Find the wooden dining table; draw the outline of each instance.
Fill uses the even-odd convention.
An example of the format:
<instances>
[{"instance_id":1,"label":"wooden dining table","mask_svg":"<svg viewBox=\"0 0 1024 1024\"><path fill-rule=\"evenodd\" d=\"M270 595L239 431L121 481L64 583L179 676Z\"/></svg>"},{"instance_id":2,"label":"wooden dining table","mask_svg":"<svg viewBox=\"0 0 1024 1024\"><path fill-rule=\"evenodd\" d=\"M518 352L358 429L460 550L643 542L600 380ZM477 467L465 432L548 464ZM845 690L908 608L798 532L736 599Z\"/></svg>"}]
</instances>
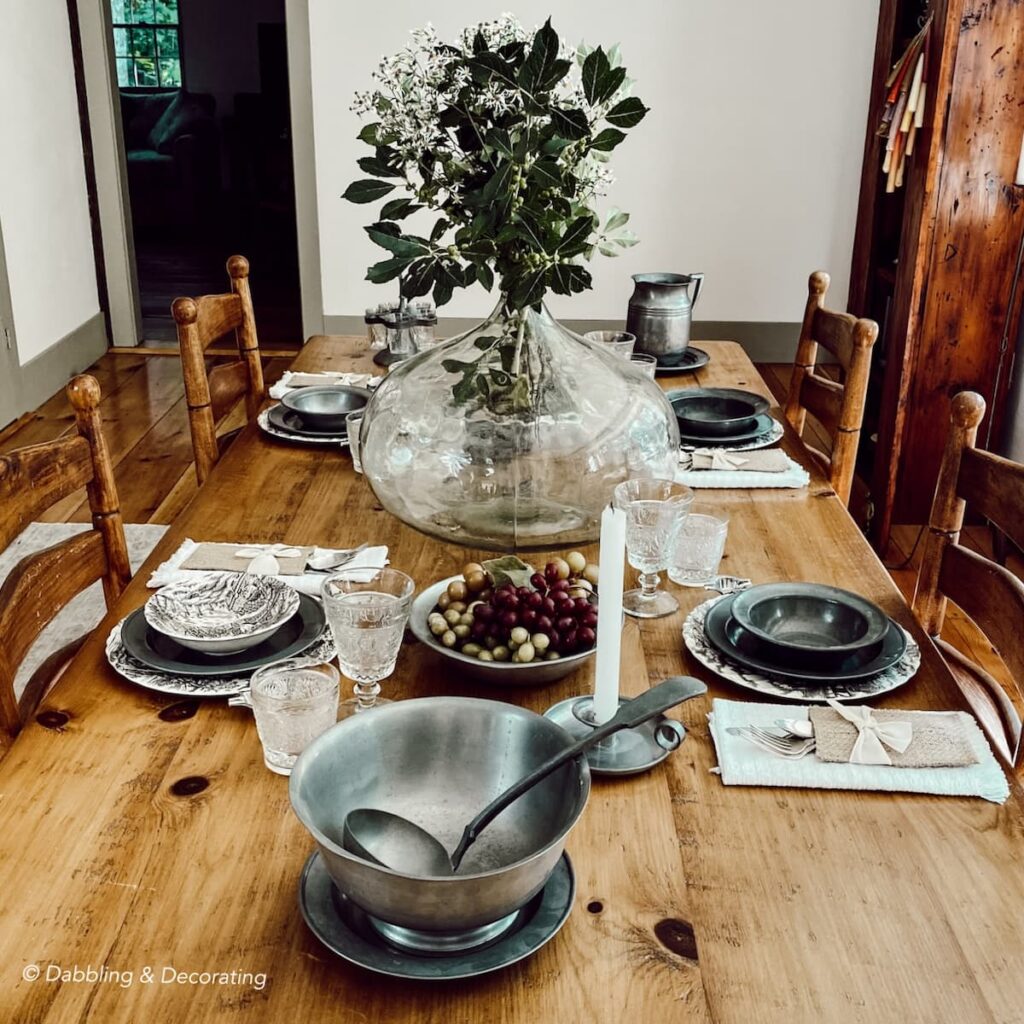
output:
<instances>
[{"instance_id":1,"label":"wooden dining table","mask_svg":"<svg viewBox=\"0 0 1024 1024\"><path fill-rule=\"evenodd\" d=\"M632 696L669 675L692 674L708 683L709 693L677 709L689 736L676 752L649 773L621 779L595 778L589 805L567 842L577 881L575 904L563 930L533 957L490 975L457 982L409 982L378 976L342 961L320 944L300 917L296 886L314 843L289 806L287 780L266 770L251 713L222 701L166 697L126 682L107 665L103 642L117 621L146 600L149 573L185 539L346 546L365 541L389 545L391 563L425 585L457 571L477 553L416 534L383 509L344 451L282 444L251 425L238 437L0 763L0 1021L18 1024L89 1022L417 1022L443 1024L634 1022L978 1023L1024 1021L1024 799L1015 781L1008 802L885 793L723 786L706 720L713 696L747 700L754 696L706 672L683 648L683 614L710 595L668 584L683 612L663 619L627 622L623 639L622 692ZM948 709L965 707L952 678L852 519L788 428L783 447L812 474L806 489L702 491L697 498L731 518L723 570L757 581L808 580L847 587L875 601L913 634L924 655L916 678L877 702L887 708ZM488 697L539 711L593 686L593 661L562 681L541 689L489 688L460 676L445 659L408 638L383 693L396 700L442 694ZM738 343L708 341L709 366L662 382L748 388L772 396ZM357 370L370 366L364 340L320 336L310 340L294 361L301 370Z\"/></svg>"}]
</instances>

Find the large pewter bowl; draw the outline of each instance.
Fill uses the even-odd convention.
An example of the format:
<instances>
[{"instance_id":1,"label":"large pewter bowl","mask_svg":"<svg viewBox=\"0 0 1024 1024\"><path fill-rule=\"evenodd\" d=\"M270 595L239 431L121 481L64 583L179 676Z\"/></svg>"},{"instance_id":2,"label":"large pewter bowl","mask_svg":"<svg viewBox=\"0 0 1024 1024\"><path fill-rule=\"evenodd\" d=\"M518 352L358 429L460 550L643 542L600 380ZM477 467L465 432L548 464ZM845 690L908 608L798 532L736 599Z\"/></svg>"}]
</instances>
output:
<instances>
[{"instance_id":1,"label":"large pewter bowl","mask_svg":"<svg viewBox=\"0 0 1024 1024\"><path fill-rule=\"evenodd\" d=\"M571 741L560 727L533 712L502 702L456 697L432 697L395 702L346 719L317 738L300 756L290 777L290 797L295 813L315 839L337 889L370 914L391 925L428 932L460 932L489 925L521 908L544 886L562 854L566 839L587 803L591 773L584 757L562 767L503 811L469 850L455 877L414 877L367 862L342 849L342 826L348 812L361 806L399 813L432 832L451 852L470 819L504 789Z\"/></svg>"}]
</instances>

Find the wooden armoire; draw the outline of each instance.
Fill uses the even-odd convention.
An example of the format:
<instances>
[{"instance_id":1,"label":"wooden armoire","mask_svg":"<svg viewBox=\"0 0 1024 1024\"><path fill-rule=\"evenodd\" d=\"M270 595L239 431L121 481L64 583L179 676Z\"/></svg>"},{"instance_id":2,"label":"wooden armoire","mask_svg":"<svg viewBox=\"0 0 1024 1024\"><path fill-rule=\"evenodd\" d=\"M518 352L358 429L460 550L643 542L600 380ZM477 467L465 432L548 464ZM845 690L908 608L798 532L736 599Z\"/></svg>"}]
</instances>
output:
<instances>
[{"instance_id":1,"label":"wooden armoire","mask_svg":"<svg viewBox=\"0 0 1024 1024\"><path fill-rule=\"evenodd\" d=\"M984 395L989 410L979 435L979 446L997 448L1004 418L1021 316L1021 257L1024 246L1024 187L1015 183L1024 134L1024 2L1008 0L881 0L848 308L853 314L878 320L882 331L875 349L858 473L870 492L872 538L884 552L893 523L926 523L954 395L967 388ZM928 90L922 127L907 163L903 187L887 194L882 165L885 143L876 132L884 107L886 77L907 43L930 13L932 20L927 46Z\"/></svg>"}]
</instances>

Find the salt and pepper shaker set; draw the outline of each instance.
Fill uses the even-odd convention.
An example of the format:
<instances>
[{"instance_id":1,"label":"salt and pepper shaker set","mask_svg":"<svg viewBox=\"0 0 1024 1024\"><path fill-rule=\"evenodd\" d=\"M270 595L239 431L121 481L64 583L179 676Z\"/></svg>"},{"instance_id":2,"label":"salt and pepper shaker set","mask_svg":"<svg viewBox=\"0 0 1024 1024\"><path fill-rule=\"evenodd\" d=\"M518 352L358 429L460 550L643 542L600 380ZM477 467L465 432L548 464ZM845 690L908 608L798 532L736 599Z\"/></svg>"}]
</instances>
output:
<instances>
[{"instance_id":1,"label":"salt and pepper shaker set","mask_svg":"<svg viewBox=\"0 0 1024 1024\"><path fill-rule=\"evenodd\" d=\"M399 302L388 302L366 309L365 318L371 349L378 350L374 360L378 365L388 366L401 361L434 344L437 319L435 305L431 300L409 301L403 299Z\"/></svg>"}]
</instances>

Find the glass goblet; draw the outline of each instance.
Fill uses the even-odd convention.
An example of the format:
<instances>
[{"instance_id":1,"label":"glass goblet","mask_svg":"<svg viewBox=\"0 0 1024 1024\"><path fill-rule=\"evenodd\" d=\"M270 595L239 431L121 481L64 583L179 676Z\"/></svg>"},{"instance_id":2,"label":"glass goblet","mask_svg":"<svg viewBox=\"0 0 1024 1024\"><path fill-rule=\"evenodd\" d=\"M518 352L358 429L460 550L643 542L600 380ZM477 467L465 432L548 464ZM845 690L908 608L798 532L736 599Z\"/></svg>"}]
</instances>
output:
<instances>
[{"instance_id":1,"label":"glass goblet","mask_svg":"<svg viewBox=\"0 0 1024 1024\"><path fill-rule=\"evenodd\" d=\"M583 337L587 340L603 346L607 346L610 351L627 361L633 352L637 337L631 333L618 331L603 330L586 332Z\"/></svg>"},{"instance_id":2,"label":"glass goblet","mask_svg":"<svg viewBox=\"0 0 1024 1024\"><path fill-rule=\"evenodd\" d=\"M342 673L354 682L354 696L342 702L339 717L362 712L388 701L380 696L380 681L391 675L394 670L410 610L415 585L411 577L395 569L382 568L369 577L366 570L341 570L322 581L321 590L326 616L331 629Z\"/></svg>"},{"instance_id":3,"label":"glass goblet","mask_svg":"<svg viewBox=\"0 0 1024 1024\"><path fill-rule=\"evenodd\" d=\"M667 479L639 478L625 481L617 485L613 493L614 506L625 512L627 561L639 574L639 588L625 592L623 596L623 610L634 617L653 618L671 614L679 609L678 602L674 596L658 589L661 581L658 573L665 569L677 535L695 497L690 488Z\"/></svg>"}]
</instances>

